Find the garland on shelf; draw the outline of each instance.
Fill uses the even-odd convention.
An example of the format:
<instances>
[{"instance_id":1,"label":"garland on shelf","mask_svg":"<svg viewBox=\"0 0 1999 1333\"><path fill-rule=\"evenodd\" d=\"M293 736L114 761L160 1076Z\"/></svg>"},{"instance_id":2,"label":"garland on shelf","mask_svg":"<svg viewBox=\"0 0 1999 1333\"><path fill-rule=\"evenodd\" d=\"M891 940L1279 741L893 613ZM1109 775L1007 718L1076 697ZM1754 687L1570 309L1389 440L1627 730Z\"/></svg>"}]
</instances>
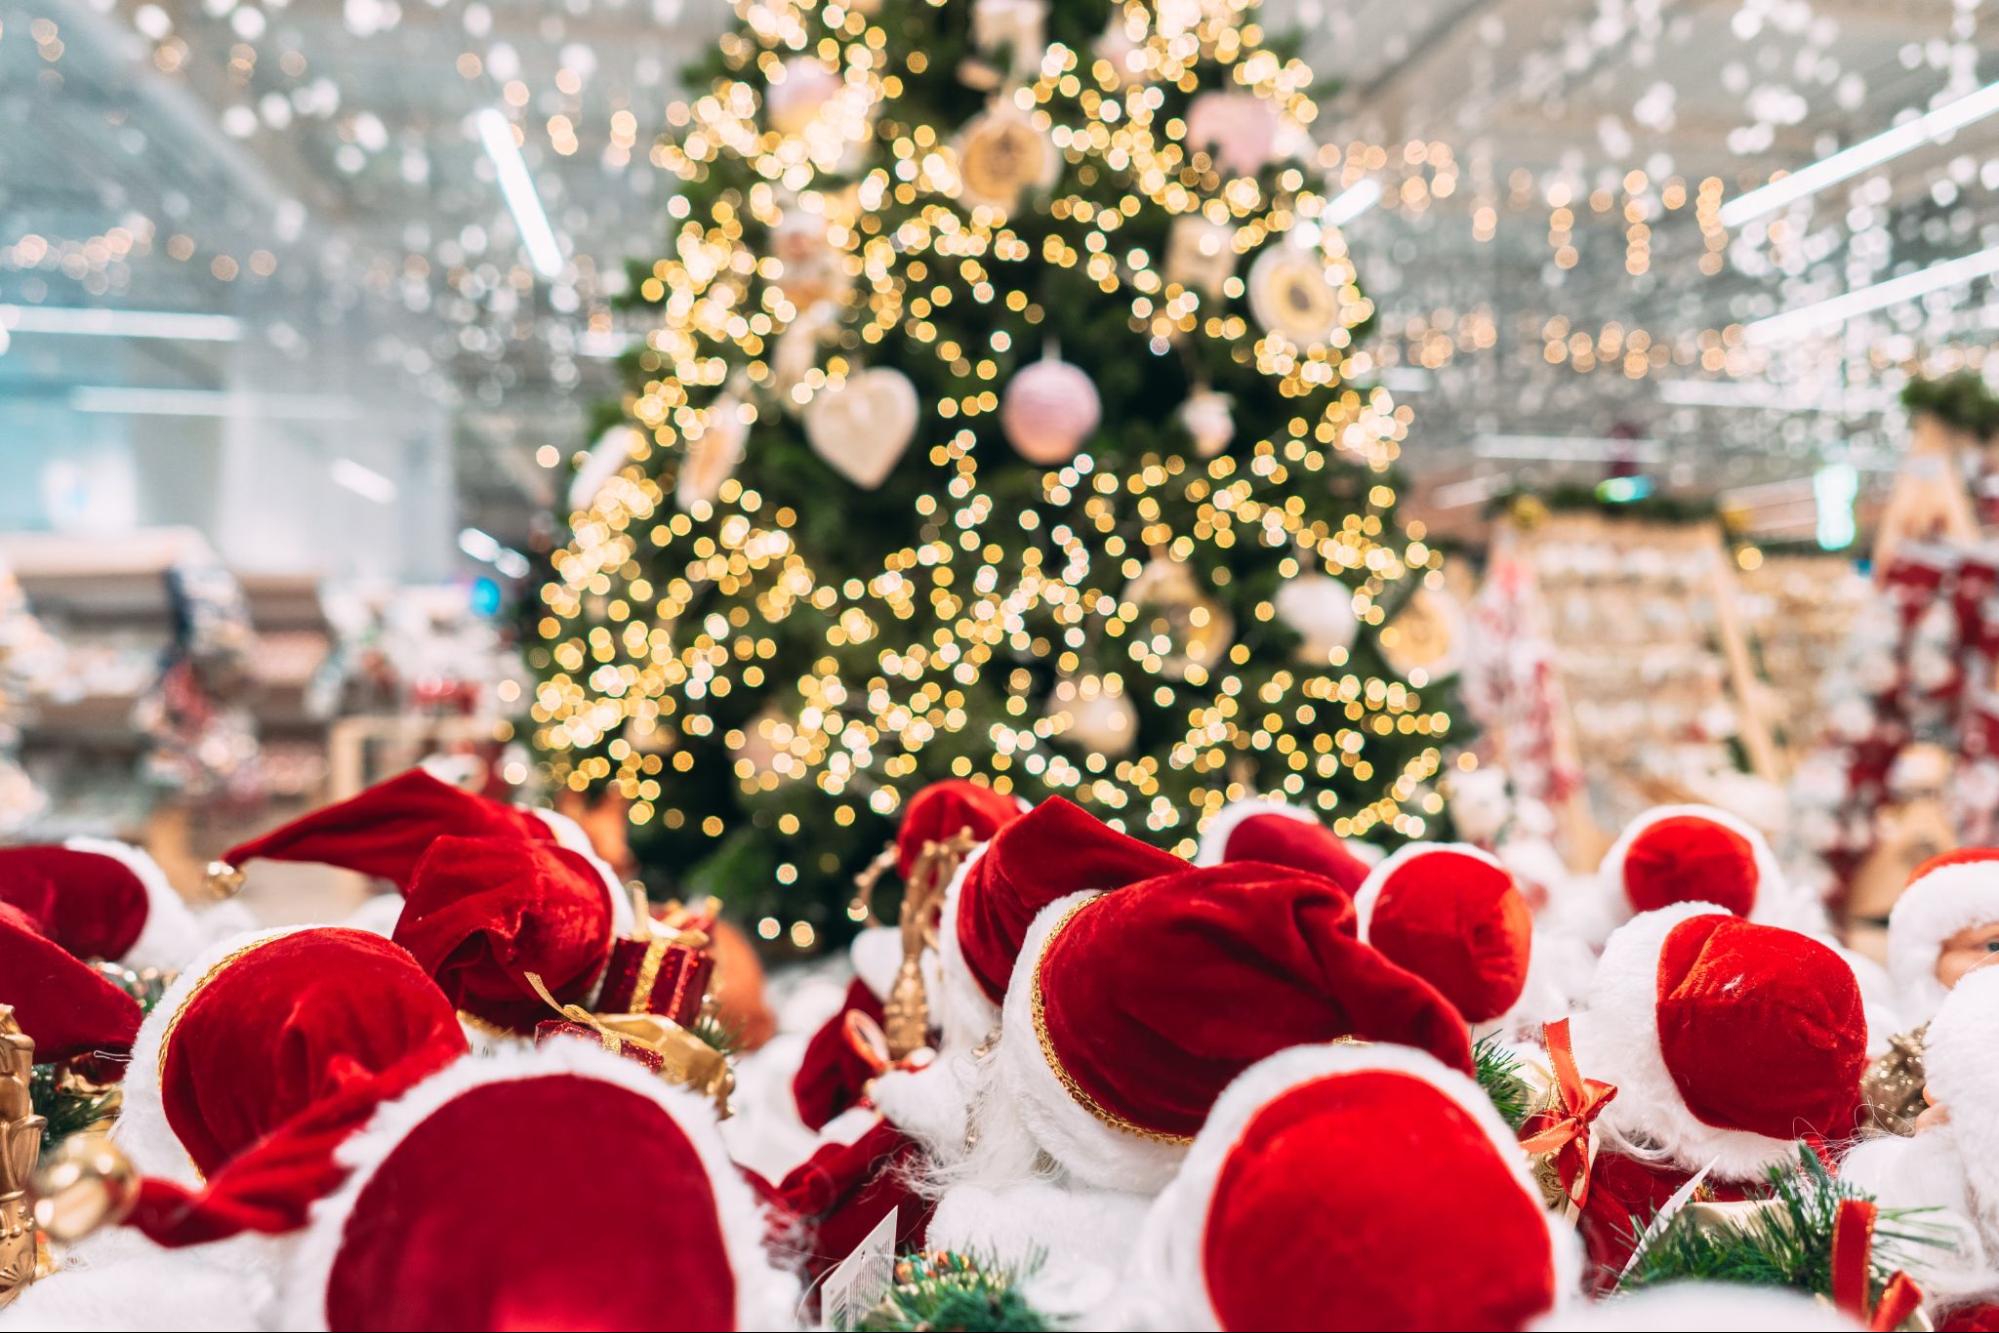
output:
<instances>
[{"instance_id":1,"label":"garland on shelf","mask_svg":"<svg viewBox=\"0 0 1999 1333\"><path fill-rule=\"evenodd\" d=\"M1773 1167L1768 1174L1769 1198L1720 1214L1699 1203L1685 1208L1645 1244L1619 1281L1619 1290L1629 1291L1685 1280L1787 1288L1833 1300L1860 1293L1842 1290L1864 1273L1866 1309L1874 1310L1892 1288L1908 1285L1900 1270L1912 1247L1948 1245L1942 1229L1916 1219L1923 1209L1877 1209L1862 1192L1834 1178L1814 1152L1801 1147L1798 1170ZM1857 1252L1841 1235L1843 1214L1850 1228L1857 1217L1865 1217L1869 1230ZM1633 1235L1645 1236L1650 1219L1632 1218Z\"/></svg>"},{"instance_id":2,"label":"garland on shelf","mask_svg":"<svg viewBox=\"0 0 1999 1333\"><path fill-rule=\"evenodd\" d=\"M968 1333L1008 1330L1036 1333L1052 1328L1048 1320L1031 1306L1017 1288L1013 1274L960 1253L941 1251L908 1253L896 1260L892 1287L877 1306L852 1327L860 1333L916 1333L920 1330L957 1330Z\"/></svg>"},{"instance_id":3,"label":"garland on shelf","mask_svg":"<svg viewBox=\"0 0 1999 1333\"><path fill-rule=\"evenodd\" d=\"M1911 416L1927 412L1949 426L1987 442L1999 433L1999 401L1978 372L1964 371L1938 379L1914 378L1902 390L1901 403Z\"/></svg>"}]
</instances>

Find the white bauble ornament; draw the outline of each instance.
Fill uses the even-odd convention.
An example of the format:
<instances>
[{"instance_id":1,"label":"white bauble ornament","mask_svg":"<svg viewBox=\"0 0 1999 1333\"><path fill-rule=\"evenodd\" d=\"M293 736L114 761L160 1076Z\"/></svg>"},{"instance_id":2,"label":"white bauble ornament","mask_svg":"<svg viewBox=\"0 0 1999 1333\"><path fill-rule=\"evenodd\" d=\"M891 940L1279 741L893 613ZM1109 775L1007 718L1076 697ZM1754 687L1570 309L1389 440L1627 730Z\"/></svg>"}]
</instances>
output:
<instances>
[{"instance_id":1,"label":"white bauble ornament","mask_svg":"<svg viewBox=\"0 0 1999 1333\"><path fill-rule=\"evenodd\" d=\"M1136 743L1137 711L1120 686L1099 677L1089 677L1079 682L1065 679L1056 686L1046 713L1056 723L1055 736L1085 750L1116 758L1128 754Z\"/></svg>"},{"instance_id":2,"label":"white bauble ornament","mask_svg":"<svg viewBox=\"0 0 1999 1333\"><path fill-rule=\"evenodd\" d=\"M841 88L841 78L814 57L798 56L784 62L781 80L771 83L765 92L764 103L766 122L769 127L787 136L801 133Z\"/></svg>"},{"instance_id":3,"label":"white bauble ornament","mask_svg":"<svg viewBox=\"0 0 1999 1333\"><path fill-rule=\"evenodd\" d=\"M1232 440L1235 430L1231 409L1232 401L1229 396L1203 387L1189 395L1181 407L1179 415L1182 424L1193 441L1197 455L1202 458L1212 458L1220 454Z\"/></svg>"},{"instance_id":4,"label":"white bauble ornament","mask_svg":"<svg viewBox=\"0 0 1999 1333\"><path fill-rule=\"evenodd\" d=\"M1228 175L1255 175L1274 159L1281 118L1275 105L1252 91L1210 91L1195 97L1186 115L1186 142L1192 147L1209 149L1216 168Z\"/></svg>"},{"instance_id":5,"label":"white bauble ornament","mask_svg":"<svg viewBox=\"0 0 1999 1333\"><path fill-rule=\"evenodd\" d=\"M570 509L577 511L588 509L605 486L644 443L644 437L638 429L628 424L618 424L607 429L598 439L573 476L567 498Z\"/></svg>"},{"instance_id":6,"label":"white bauble ornament","mask_svg":"<svg viewBox=\"0 0 1999 1333\"><path fill-rule=\"evenodd\" d=\"M691 510L697 503L713 503L721 487L734 473L743 458L749 427L742 403L732 394L725 394L713 403L705 414L701 434L687 437L675 490L676 505L683 511Z\"/></svg>"},{"instance_id":7,"label":"white bauble ornament","mask_svg":"<svg viewBox=\"0 0 1999 1333\"><path fill-rule=\"evenodd\" d=\"M1335 652L1343 652L1351 647L1358 629L1351 590L1336 578L1320 573L1300 575L1289 580L1277 591L1273 604L1279 620L1300 635L1299 659L1325 665Z\"/></svg>"},{"instance_id":8,"label":"white bauble ornament","mask_svg":"<svg viewBox=\"0 0 1999 1333\"><path fill-rule=\"evenodd\" d=\"M1342 327L1340 301L1336 285L1328 273L1325 256L1315 247L1282 244L1267 246L1251 267L1247 284L1251 313L1261 327L1302 347L1328 344Z\"/></svg>"},{"instance_id":9,"label":"white bauble ornament","mask_svg":"<svg viewBox=\"0 0 1999 1333\"><path fill-rule=\"evenodd\" d=\"M1047 46L1045 32L1048 15L1048 0L974 0L972 11L972 31L974 46L987 55L1004 54L1004 71L1017 78L1040 65Z\"/></svg>"},{"instance_id":10,"label":"white bauble ornament","mask_svg":"<svg viewBox=\"0 0 1999 1333\"><path fill-rule=\"evenodd\" d=\"M1072 459L1101 420L1101 402L1095 386L1084 371L1051 355L1018 371L1007 383L1000 409L1001 429L1012 447L1028 461L1043 467L1060 465Z\"/></svg>"},{"instance_id":11,"label":"white bauble ornament","mask_svg":"<svg viewBox=\"0 0 1999 1333\"><path fill-rule=\"evenodd\" d=\"M1234 273L1238 255L1235 246L1236 229L1233 225L1214 222L1199 213L1176 217L1169 231L1163 268L1168 281L1202 293L1210 300L1221 300L1228 280Z\"/></svg>"},{"instance_id":12,"label":"white bauble ornament","mask_svg":"<svg viewBox=\"0 0 1999 1333\"><path fill-rule=\"evenodd\" d=\"M859 371L818 391L804 411L804 425L811 448L858 487L872 491L885 481L914 437L919 421L919 403L915 387L904 373L886 366Z\"/></svg>"}]
</instances>

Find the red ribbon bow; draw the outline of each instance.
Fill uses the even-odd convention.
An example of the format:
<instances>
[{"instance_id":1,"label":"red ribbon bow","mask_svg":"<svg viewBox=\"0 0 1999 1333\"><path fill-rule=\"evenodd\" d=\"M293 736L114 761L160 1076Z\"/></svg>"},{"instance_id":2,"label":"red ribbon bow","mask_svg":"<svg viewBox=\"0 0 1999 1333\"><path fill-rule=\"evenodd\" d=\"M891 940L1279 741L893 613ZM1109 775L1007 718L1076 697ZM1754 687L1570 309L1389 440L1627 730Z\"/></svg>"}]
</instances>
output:
<instances>
[{"instance_id":1,"label":"red ribbon bow","mask_svg":"<svg viewBox=\"0 0 1999 1333\"><path fill-rule=\"evenodd\" d=\"M1832 1257L1832 1295L1835 1306L1875 1333L1884 1333L1899 1327L1917 1308L1923 1296L1919 1288L1903 1271L1894 1272L1870 1314L1873 1237L1879 1209L1872 1201L1846 1198L1840 1202L1835 1221Z\"/></svg>"},{"instance_id":2,"label":"red ribbon bow","mask_svg":"<svg viewBox=\"0 0 1999 1333\"><path fill-rule=\"evenodd\" d=\"M1531 1156L1554 1155L1558 1176L1571 1204L1580 1210L1588 1198L1590 1170L1590 1129L1593 1121L1617 1094L1616 1086L1580 1076L1573 1052L1567 1017L1544 1025L1544 1036L1556 1082L1557 1106L1530 1119L1533 1132L1522 1135L1521 1144Z\"/></svg>"}]
</instances>

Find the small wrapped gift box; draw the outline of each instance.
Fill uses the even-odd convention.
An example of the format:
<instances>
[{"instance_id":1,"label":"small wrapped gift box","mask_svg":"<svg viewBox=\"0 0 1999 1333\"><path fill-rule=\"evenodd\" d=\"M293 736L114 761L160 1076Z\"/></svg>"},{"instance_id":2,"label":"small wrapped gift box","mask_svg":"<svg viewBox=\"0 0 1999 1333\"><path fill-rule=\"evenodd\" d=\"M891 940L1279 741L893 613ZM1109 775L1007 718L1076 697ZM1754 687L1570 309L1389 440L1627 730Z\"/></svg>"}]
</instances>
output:
<instances>
[{"instance_id":1,"label":"small wrapped gift box","mask_svg":"<svg viewBox=\"0 0 1999 1333\"><path fill-rule=\"evenodd\" d=\"M688 942L700 936L657 937L649 938L621 938L613 942L600 993L599 1007L604 1012L660 1014L683 1027L691 1026L699 1015L714 967L713 957Z\"/></svg>"},{"instance_id":2,"label":"small wrapped gift box","mask_svg":"<svg viewBox=\"0 0 1999 1333\"><path fill-rule=\"evenodd\" d=\"M621 1037L610 1037L580 1022L556 1019L538 1022L535 1033L535 1042L538 1047L558 1037L573 1037L597 1044L635 1061L656 1073L663 1071L665 1061L663 1055L635 1040L625 1040Z\"/></svg>"}]
</instances>

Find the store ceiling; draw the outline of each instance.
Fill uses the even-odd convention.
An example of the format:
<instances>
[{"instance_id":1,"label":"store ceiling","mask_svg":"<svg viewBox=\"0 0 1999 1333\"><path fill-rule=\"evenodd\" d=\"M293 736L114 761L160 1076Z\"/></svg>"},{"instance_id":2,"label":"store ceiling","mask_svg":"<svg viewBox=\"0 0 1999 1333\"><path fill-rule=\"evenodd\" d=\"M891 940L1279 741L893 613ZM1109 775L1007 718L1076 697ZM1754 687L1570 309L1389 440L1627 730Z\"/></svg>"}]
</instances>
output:
<instances>
[{"instance_id":1,"label":"store ceiling","mask_svg":"<svg viewBox=\"0 0 1999 1333\"><path fill-rule=\"evenodd\" d=\"M643 161L684 61L711 44L728 17L722 0L404 0L0 0L0 98L16 131L0 139L0 304L224 314L242 322L231 338L104 338L17 331L0 363L0 395L51 398L105 386L235 393L275 372L293 396L394 390L447 406L470 520L512 536L553 493L537 450L575 446L583 407L607 391L619 263L657 247L666 181ZM1830 455L1884 460L1878 411L1906 358L1982 356L1983 312L1959 294L1957 315L1893 310L1877 325L1727 361L1722 374L1700 362L1700 335L1995 242L1998 116L1892 163L1857 211L1840 185L1774 249L1758 226L1723 233L1715 270L1697 207L1700 181L1719 176L1729 196L1997 76L1999 37L1949 0L1270 0L1268 26L1303 25L1313 66L1342 87L1321 118L1326 143L1384 145L1389 200L1351 226L1353 247L1383 315L1377 349L1418 414L1407 462L1463 499L1548 464L1526 455L1637 452L1726 485L1796 477ZM526 157L566 254L561 278L533 283L472 118L525 98Z\"/></svg>"}]
</instances>

